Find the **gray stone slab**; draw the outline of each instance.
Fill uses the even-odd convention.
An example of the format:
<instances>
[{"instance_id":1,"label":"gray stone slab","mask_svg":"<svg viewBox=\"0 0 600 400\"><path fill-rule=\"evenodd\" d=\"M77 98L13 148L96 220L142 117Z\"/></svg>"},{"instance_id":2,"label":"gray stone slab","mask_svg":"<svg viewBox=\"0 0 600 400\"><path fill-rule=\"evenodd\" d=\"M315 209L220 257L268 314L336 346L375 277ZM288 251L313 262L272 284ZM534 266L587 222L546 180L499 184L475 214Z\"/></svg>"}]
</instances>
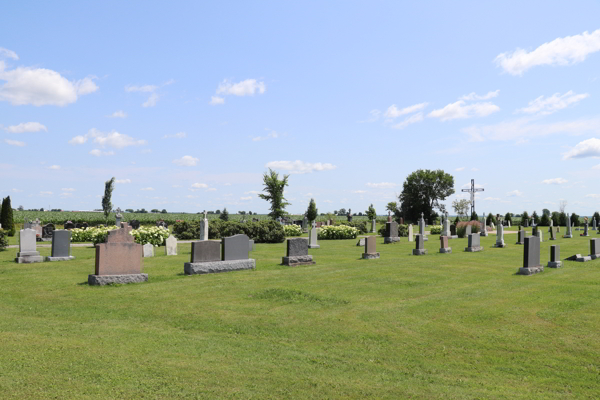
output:
<instances>
[{"instance_id":1,"label":"gray stone slab","mask_svg":"<svg viewBox=\"0 0 600 400\"><path fill-rule=\"evenodd\" d=\"M363 259L376 259L380 258L380 253L378 252L374 252L376 253L363 253L362 256Z\"/></svg>"},{"instance_id":2,"label":"gray stone slab","mask_svg":"<svg viewBox=\"0 0 600 400\"><path fill-rule=\"evenodd\" d=\"M356 246L364 246L365 244L365 238L360 238L357 243Z\"/></svg>"},{"instance_id":3,"label":"gray stone slab","mask_svg":"<svg viewBox=\"0 0 600 400\"><path fill-rule=\"evenodd\" d=\"M291 238L287 240L287 248L286 257L291 257L308 256L308 240L304 238Z\"/></svg>"},{"instance_id":4,"label":"gray stone slab","mask_svg":"<svg viewBox=\"0 0 600 400\"><path fill-rule=\"evenodd\" d=\"M525 235L525 231L523 230L519 230L518 233L517 237L517 241L516 244L520 245L524 244Z\"/></svg>"},{"instance_id":5,"label":"gray stone slab","mask_svg":"<svg viewBox=\"0 0 600 400\"><path fill-rule=\"evenodd\" d=\"M524 250L523 269L529 269L541 267L540 258L540 241L539 237L535 236L525 237Z\"/></svg>"},{"instance_id":6,"label":"gray stone slab","mask_svg":"<svg viewBox=\"0 0 600 400\"><path fill-rule=\"evenodd\" d=\"M43 262L43 257L39 255L29 255L27 256L19 256L15 258L15 262L21 264L32 263Z\"/></svg>"},{"instance_id":7,"label":"gray stone slab","mask_svg":"<svg viewBox=\"0 0 600 400\"><path fill-rule=\"evenodd\" d=\"M479 233L476 233L468 235L468 247L464 248L466 252L476 252L481 251L484 249L480 244L480 237Z\"/></svg>"},{"instance_id":8,"label":"gray stone slab","mask_svg":"<svg viewBox=\"0 0 600 400\"><path fill-rule=\"evenodd\" d=\"M401 238L399 237L384 237L384 244L388 244L393 243L400 242Z\"/></svg>"},{"instance_id":9,"label":"gray stone slab","mask_svg":"<svg viewBox=\"0 0 600 400\"><path fill-rule=\"evenodd\" d=\"M142 246L143 250L143 257L154 257L154 246L151 244L148 243Z\"/></svg>"},{"instance_id":10,"label":"gray stone slab","mask_svg":"<svg viewBox=\"0 0 600 400\"><path fill-rule=\"evenodd\" d=\"M69 261L75 259L75 257L73 256L61 257L57 257L47 256L45 259L45 261L51 262L58 261Z\"/></svg>"},{"instance_id":11,"label":"gray stone slab","mask_svg":"<svg viewBox=\"0 0 600 400\"><path fill-rule=\"evenodd\" d=\"M172 235L170 235L165 241L165 254L168 256L172 256L177 255L178 246L177 243L177 239Z\"/></svg>"},{"instance_id":12,"label":"gray stone slab","mask_svg":"<svg viewBox=\"0 0 600 400\"><path fill-rule=\"evenodd\" d=\"M517 273L517 274L522 275L531 275L543 272L544 268L543 266L539 266L539 267L526 268L520 267Z\"/></svg>"},{"instance_id":13,"label":"gray stone slab","mask_svg":"<svg viewBox=\"0 0 600 400\"><path fill-rule=\"evenodd\" d=\"M408 240L409 242L413 242L414 241L413 226L411 223L408 227Z\"/></svg>"},{"instance_id":14,"label":"gray stone slab","mask_svg":"<svg viewBox=\"0 0 600 400\"><path fill-rule=\"evenodd\" d=\"M216 241L212 241L204 240L205 241L192 242L191 247L191 256L190 263L212 262L221 260L221 246L220 242Z\"/></svg>"},{"instance_id":15,"label":"gray stone slab","mask_svg":"<svg viewBox=\"0 0 600 400\"><path fill-rule=\"evenodd\" d=\"M282 257L282 265L289 266L309 265L316 264L314 263L312 255L304 255L300 256L296 256Z\"/></svg>"},{"instance_id":16,"label":"gray stone slab","mask_svg":"<svg viewBox=\"0 0 600 400\"><path fill-rule=\"evenodd\" d=\"M416 248L412 250L412 254L415 255L426 255L427 253L427 249L418 249Z\"/></svg>"},{"instance_id":17,"label":"gray stone slab","mask_svg":"<svg viewBox=\"0 0 600 400\"><path fill-rule=\"evenodd\" d=\"M36 231L30 228L26 229L20 230L19 235L19 252L27 252L36 251Z\"/></svg>"},{"instance_id":18,"label":"gray stone slab","mask_svg":"<svg viewBox=\"0 0 600 400\"><path fill-rule=\"evenodd\" d=\"M52 237L52 245L51 254L53 258L62 257L70 257L70 250L71 232L68 230L54 230Z\"/></svg>"},{"instance_id":19,"label":"gray stone slab","mask_svg":"<svg viewBox=\"0 0 600 400\"><path fill-rule=\"evenodd\" d=\"M549 261L547 265L547 267L552 268L561 268L562 266L562 261L554 261L556 262Z\"/></svg>"},{"instance_id":20,"label":"gray stone slab","mask_svg":"<svg viewBox=\"0 0 600 400\"><path fill-rule=\"evenodd\" d=\"M365 243L365 254L378 254L376 250L376 237L374 236L370 236L366 238Z\"/></svg>"},{"instance_id":21,"label":"gray stone slab","mask_svg":"<svg viewBox=\"0 0 600 400\"><path fill-rule=\"evenodd\" d=\"M148 281L148 274L142 273L138 274L111 275L88 275L88 285L97 285L122 284L137 283L144 282Z\"/></svg>"},{"instance_id":22,"label":"gray stone slab","mask_svg":"<svg viewBox=\"0 0 600 400\"><path fill-rule=\"evenodd\" d=\"M255 244L254 240L250 239L249 242L249 252L254 251L255 249Z\"/></svg>"},{"instance_id":23,"label":"gray stone slab","mask_svg":"<svg viewBox=\"0 0 600 400\"><path fill-rule=\"evenodd\" d=\"M446 248L440 248L439 251L441 253L452 253L452 248L450 247Z\"/></svg>"},{"instance_id":24,"label":"gray stone slab","mask_svg":"<svg viewBox=\"0 0 600 400\"><path fill-rule=\"evenodd\" d=\"M188 275L201 274L214 273L227 272L241 270L255 269L255 259L240 259L236 260L212 261L197 263L184 263L184 273Z\"/></svg>"},{"instance_id":25,"label":"gray stone slab","mask_svg":"<svg viewBox=\"0 0 600 400\"><path fill-rule=\"evenodd\" d=\"M312 249L316 249L321 247L318 245L317 236L317 230L315 221L312 221L312 226L309 232L309 241L308 248Z\"/></svg>"},{"instance_id":26,"label":"gray stone slab","mask_svg":"<svg viewBox=\"0 0 600 400\"><path fill-rule=\"evenodd\" d=\"M394 221L390 222L386 222L386 226L385 235L384 237L398 237L398 224Z\"/></svg>"},{"instance_id":27,"label":"gray stone slab","mask_svg":"<svg viewBox=\"0 0 600 400\"><path fill-rule=\"evenodd\" d=\"M423 235L419 234L415 235L416 249L419 250L424 249L424 239Z\"/></svg>"},{"instance_id":28,"label":"gray stone slab","mask_svg":"<svg viewBox=\"0 0 600 400\"><path fill-rule=\"evenodd\" d=\"M244 234L239 234L228 237L222 239L222 261L245 260L249 259L249 237Z\"/></svg>"}]
</instances>

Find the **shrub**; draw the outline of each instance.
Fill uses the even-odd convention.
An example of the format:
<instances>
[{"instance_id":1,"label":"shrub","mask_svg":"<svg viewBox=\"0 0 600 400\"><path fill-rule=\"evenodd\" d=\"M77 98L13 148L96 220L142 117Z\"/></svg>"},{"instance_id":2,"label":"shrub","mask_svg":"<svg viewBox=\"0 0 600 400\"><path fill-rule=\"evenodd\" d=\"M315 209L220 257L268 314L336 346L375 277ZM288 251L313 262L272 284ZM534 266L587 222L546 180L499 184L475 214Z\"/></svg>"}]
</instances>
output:
<instances>
[{"instance_id":1,"label":"shrub","mask_svg":"<svg viewBox=\"0 0 600 400\"><path fill-rule=\"evenodd\" d=\"M549 226L550 224L550 219L547 214L543 214L542 217L541 217L538 225L543 226Z\"/></svg>"},{"instance_id":2,"label":"shrub","mask_svg":"<svg viewBox=\"0 0 600 400\"><path fill-rule=\"evenodd\" d=\"M96 227L91 227L85 230L76 228L71 230L71 242L91 242L95 245L96 244L105 242L107 236L109 231L119 229L115 226L109 227L101 226Z\"/></svg>"},{"instance_id":3,"label":"shrub","mask_svg":"<svg viewBox=\"0 0 600 400\"><path fill-rule=\"evenodd\" d=\"M13 213L10 196L3 199L1 208L0 219L0 223L3 229L7 235L11 237L15 235L15 229L13 219Z\"/></svg>"},{"instance_id":4,"label":"shrub","mask_svg":"<svg viewBox=\"0 0 600 400\"><path fill-rule=\"evenodd\" d=\"M398 224L398 233L399 237L408 237L408 225L406 224ZM381 236L385 236L386 226L385 224L379 229L378 234Z\"/></svg>"},{"instance_id":5,"label":"shrub","mask_svg":"<svg viewBox=\"0 0 600 400\"><path fill-rule=\"evenodd\" d=\"M7 235L6 232L2 229L0 229L0 250L4 250L8 245Z\"/></svg>"},{"instance_id":6,"label":"shrub","mask_svg":"<svg viewBox=\"0 0 600 400\"><path fill-rule=\"evenodd\" d=\"M134 239L136 243L143 245L147 244L151 244L154 246L159 246L164 244L166 239L169 237L170 233L168 229L161 226L162 227L141 227L137 230L133 230L130 232Z\"/></svg>"},{"instance_id":7,"label":"shrub","mask_svg":"<svg viewBox=\"0 0 600 400\"><path fill-rule=\"evenodd\" d=\"M219 219L223 220L224 221L228 221L229 219L229 214L226 208L224 208L223 212L219 215Z\"/></svg>"},{"instance_id":8,"label":"shrub","mask_svg":"<svg viewBox=\"0 0 600 400\"><path fill-rule=\"evenodd\" d=\"M480 231L480 227L481 227L480 223L477 221L473 221L463 222L465 221L457 223L457 229L456 227L458 237L461 238L465 238L466 236L466 229L469 224L471 227L471 233L476 233Z\"/></svg>"},{"instance_id":9,"label":"shrub","mask_svg":"<svg viewBox=\"0 0 600 400\"><path fill-rule=\"evenodd\" d=\"M433 225L431 226L430 227L430 234L441 234L442 230L442 226L440 225Z\"/></svg>"},{"instance_id":10,"label":"shrub","mask_svg":"<svg viewBox=\"0 0 600 400\"><path fill-rule=\"evenodd\" d=\"M356 221L350 222L346 221L342 221L341 223L340 221L340 225L343 225L355 228L362 234L366 234L368 231L367 225L367 221Z\"/></svg>"},{"instance_id":11,"label":"shrub","mask_svg":"<svg viewBox=\"0 0 600 400\"><path fill-rule=\"evenodd\" d=\"M293 236L301 236L302 234L302 230L301 226L293 224L291 225L287 225L283 226L284 231L286 237Z\"/></svg>"},{"instance_id":12,"label":"shrub","mask_svg":"<svg viewBox=\"0 0 600 400\"><path fill-rule=\"evenodd\" d=\"M355 239L360 231L356 228L346 225L339 225L337 226L324 226L317 230L317 236L319 240L331 240L350 239Z\"/></svg>"},{"instance_id":13,"label":"shrub","mask_svg":"<svg viewBox=\"0 0 600 400\"><path fill-rule=\"evenodd\" d=\"M283 226L275 220L264 220L257 222L250 222L242 223L234 221L224 221L216 219L209 222L209 239L218 239L238 234L245 234L257 243L282 243L285 239L285 234ZM200 238L200 221L194 221L190 222L184 221L177 221L173 227L173 234L180 240L191 240Z\"/></svg>"},{"instance_id":14,"label":"shrub","mask_svg":"<svg viewBox=\"0 0 600 400\"><path fill-rule=\"evenodd\" d=\"M177 221L173 226L173 234L180 240L191 240L200 238L200 221ZM210 223L209 226L210 229Z\"/></svg>"}]
</instances>

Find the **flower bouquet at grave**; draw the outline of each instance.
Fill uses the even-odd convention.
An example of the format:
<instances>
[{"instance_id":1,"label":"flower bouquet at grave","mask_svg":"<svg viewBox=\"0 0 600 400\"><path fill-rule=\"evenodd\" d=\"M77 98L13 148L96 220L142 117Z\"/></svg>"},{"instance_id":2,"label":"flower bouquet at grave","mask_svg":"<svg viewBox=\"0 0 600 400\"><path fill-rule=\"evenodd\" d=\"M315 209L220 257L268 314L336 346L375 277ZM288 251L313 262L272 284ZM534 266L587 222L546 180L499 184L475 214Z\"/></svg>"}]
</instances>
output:
<instances>
[{"instance_id":1,"label":"flower bouquet at grave","mask_svg":"<svg viewBox=\"0 0 600 400\"><path fill-rule=\"evenodd\" d=\"M317 238L320 240L332 240L355 239L360 231L356 228L345 225L339 225L337 226L325 226L317 229Z\"/></svg>"},{"instance_id":2,"label":"flower bouquet at grave","mask_svg":"<svg viewBox=\"0 0 600 400\"><path fill-rule=\"evenodd\" d=\"M290 225L284 225L283 227L285 234L286 237L295 236L301 236L302 234L302 227L298 225L292 224Z\"/></svg>"}]
</instances>

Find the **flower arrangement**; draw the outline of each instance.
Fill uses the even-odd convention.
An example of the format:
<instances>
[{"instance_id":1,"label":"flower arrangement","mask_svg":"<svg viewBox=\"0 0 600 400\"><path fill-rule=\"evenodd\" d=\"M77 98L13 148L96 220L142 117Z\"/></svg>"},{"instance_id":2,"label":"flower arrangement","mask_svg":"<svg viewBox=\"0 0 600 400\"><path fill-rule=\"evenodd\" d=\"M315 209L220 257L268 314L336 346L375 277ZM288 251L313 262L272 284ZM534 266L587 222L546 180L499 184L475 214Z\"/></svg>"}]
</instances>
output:
<instances>
[{"instance_id":1,"label":"flower arrangement","mask_svg":"<svg viewBox=\"0 0 600 400\"><path fill-rule=\"evenodd\" d=\"M293 224L289 225L284 225L283 227L285 234L286 237L291 236L301 236L302 234L302 230L301 226Z\"/></svg>"},{"instance_id":2,"label":"flower arrangement","mask_svg":"<svg viewBox=\"0 0 600 400\"><path fill-rule=\"evenodd\" d=\"M345 225L339 225L337 226L324 226L317 230L317 236L319 240L331 240L352 239L356 238L359 232L359 229Z\"/></svg>"}]
</instances>

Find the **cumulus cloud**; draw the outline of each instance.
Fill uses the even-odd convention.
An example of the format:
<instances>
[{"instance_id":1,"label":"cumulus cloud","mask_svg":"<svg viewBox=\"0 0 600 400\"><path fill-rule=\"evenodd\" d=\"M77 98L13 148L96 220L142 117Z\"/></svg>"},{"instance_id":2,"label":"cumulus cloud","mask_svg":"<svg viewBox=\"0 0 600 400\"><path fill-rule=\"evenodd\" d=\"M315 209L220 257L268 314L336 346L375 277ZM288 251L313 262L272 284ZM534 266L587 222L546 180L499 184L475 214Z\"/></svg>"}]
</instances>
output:
<instances>
[{"instance_id":1,"label":"cumulus cloud","mask_svg":"<svg viewBox=\"0 0 600 400\"><path fill-rule=\"evenodd\" d=\"M451 103L442 108L431 111L428 115L428 117L438 118L442 121L457 119L465 119L475 117L484 117L500 110L500 108L491 102L483 102L471 104L467 104L462 99L453 103Z\"/></svg>"},{"instance_id":2,"label":"cumulus cloud","mask_svg":"<svg viewBox=\"0 0 600 400\"><path fill-rule=\"evenodd\" d=\"M424 109L428 105L427 101L422 103L420 103L400 109L394 104L389 107L384 114L384 117L393 119L403 115L409 114Z\"/></svg>"},{"instance_id":3,"label":"cumulus cloud","mask_svg":"<svg viewBox=\"0 0 600 400\"><path fill-rule=\"evenodd\" d=\"M381 114L381 111L377 109L374 109L370 111L370 115L372 115L367 120L359 121L359 123L372 122L376 122L379 118Z\"/></svg>"},{"instance_id":4,"label":"cumulus cloud","mask_svg":"<svg viewBox=\"0 0 600 400\"><path fill-rule=\"evenodd\" d=\"M90 151L89 154L97 157L104 156L110 156L115 154L114 151L102 151L98 149L94 149Z\"/></svg>"},{"instance_id":5,"label":"cumulus cloud","mask_svg":"<svg viewBox=\"0 0 600 400\"><path fill-rule=\"evenodd\" d=\"M191 185L191 187L196 189L200 189L204 188L205 189L209 187L207 184L203 183L195 183Z\"/></svg>"},{"instance_id":6,"label":"cumulus cloud","mask_svg":"<svg viewBox=\"0 0 600 400\"><path fill-rule=\"evenodd\" d=\"M155 189L151 187L145 187L147 188L143 188L140 190L145 191L154 191Z\"/></svg>"},{"instance_id":7,"label":"cumulus cloud","mask_svg":"<svg viewBox=\"0 0 600 400\"><path fill-rule=\"evenodd\" d=\"M54 170L59 170L61 167L58 165L52 165L48 167L45 168L49 169Z\"/></svg>"},{"instance_id":8,"label":"cumulus cloud","mask_svg":"<svg viewBox=\"0 0 600 400\"><path fill-rule=\"evenodd\" d=\"M252 141L260 141L270 139L275 139L279 137L279 135L276 131L267 129L264 130L269 131L271 131L265 136L260 136L254 137L253 136Z\"/></svg>"},{"instance_id":9,"label":"cumulus cloud","mask_svg":"<svg viewBox=\"0 0 600 400\"><path fill-rule=\"evenodd\" d=\"M178 159L174 159L172 162L177 165L182 166L187 166L189 167L197 165L197 164L200 160L197 158L187 155Z\"/></svg>"},{"instance_id":10,"label":"cumulus cloud","mask_svg":"<svg viewBox=\"0 0 600 400\"><path fill-rule=\"evenodd\" d=\"M109 115L106 117L113 118L126 118L127 116L127 115L124 111L120 110L119 110L117 111L116 111L110 115Z\"/></svg>"},{"instance_id":11,"label":"cumulus cloud","mask_svg":"<svg viewBox=\"0 0 600 400\"><path fill-rule=\"evenodd\" d=\"M553 178L551 179L546 179L541 182L544 184L561 184L569 182L565 179L561 178Z\"/></svg>"},{"instance_id":12,"label":"cumulus cloud","mask_svg":"<svg viewBox=\"0 0 600 400\"><path fill-rule=\"evenodd\" d=\"M397 186L397 184L396 183L386 182L382 182L380 183L368 183L365 185L372 188L383 189L387 189L392 188Z\"/></svg>"},{"instance_id":13,"label":"cumulus cloud","mask_svg":"<svg viewBox=\"0 0 600 400\"><path fill-rule=\"evenodd\" d=\"M19 60L19 56L13 51L5 48L0 47L0 58L10 58L15 60Z\"/></svg>"},{"instance_id":14,"label":"cumulus cloud","mask_svg":"<svg viewBox=\"0 0 600 400\"><path fill-rule=\"evenodd\" d=\"M186 138L187 136L188 135L184 132L177 132L179 133L172 134L168 134L163 136L164 139L171 138Z\"/></svg>"},{"instance_id":15,"label":"cumulus cloud","mask_svg":"<svg viewBox=\"0 0 600 400\"><path fill-rule=\"evenodd\" d=\"M589 198L600 198L600 194L588 194L584 197Z\"/></svg>"},{"instance_id":16,"label":"cumulus cloud","mask_svg":"<svg viewBox=\"0 0 600 400\"><path fill-rule=\"evenodd\" d=\"M142 105L142 107L154 107L162 96L155 92L160 88L171 84L175 82L175 81L171 79L164 83L160 86L154 85L143 85L139 86L133 85L129 85L125 86L125 91L128 92L151 93L148 98Z\"/></svg>"},{"instance_id":17,"label":"cumulus cloud","mask_svg":"<svg viewBox=\"0 0 600 400\"><path fill-rule=\"evenodd\" d=\"M62 188L61 190L65 192L73 192L77 190L73 188L72 188Z\"/></svg>"},{"instance_id":18,"label":"cumulus cloud","mask_svg":"<svg viewBox=\"0 0 600 400\"><path fill-rule=\"evenodd\" d=\"M125 134L122 134L116 131L112 131L109 133L104 133L94 128L90 129L86 135L79 135L72 138L69 143L74 145L85 144L90 138L96 144L102 147L108 146L117 149L121 149L125 147L146 145L148 143L144 140L135 139Z\"/></svg>"},{"instance_id":19,"label":"cumulus cloud","mask_svg":"<svg viewBox=\"0 0 600 400\"><path fill-rule=\"evenodd\" d=\"M154 92L157 88L158 90L158 86L154 85L144 85L140 86L132 85L129 85L125 86L125 91L128 92Z\"/></svg>"},{"instance_id":20,"label":"cumulus cloud","mask_svg":"<svg viewBox=\"0 0 600 400\"><path fill-rule=\"evenodd\" d=\"M4 62L0 60L0 81L6 81L0 87L0 101L7 101L14 105L33 105L37 106L48 105L64 106L76 102L79 96L91 93L96 91L98 87L93 81L94 77L88 77L81 80L71 82L55 71L41 68L19 67L8 71Z\"/></svg>"},{"instance_id":21,"label":"cumulus cloud","mask_svg":"<svg viewBox=\"0 0 600 400\"><path fill-rule=\"evenodd\" d=\"M573 105L590 96L588 93L580 94L576 94L572 91L569 91L561 96L558 92L549 97L540 96L534 100L530 101L527 106L516 111L519 112L529 114L534 114L547 115L563 109L571 105Z\"/></svg>"},{"instance_id":22,"label":"cumulus cloud","mask_svg":"<svg viewBox=\"0 0 600 400\"><path fill-rule=\"evenodd\" d=\"M487 197L482 200L489 201L499 201L502 199L498 198L491 197Z\"/></svg>"},{"instance_id":23,"label":"cumulus cloud","mask_svg":"<svg viewBox=\"0 0 600 400\"><path fill-rule=\"evenodd\" d=\"M593 157L595 158L600 157L600 139L596 138L590 138L579 143L572 149L563 155L563 160L575 158L582 158Z\"/></svg>"},{"instance_id":24,"label":"cumulus cloud","mask_svg":"<svg viewBox=\"0 0 600 400\"><path fill-rule=\"evenodd\" d=\"M26 146L26 143L21 141L13 140L9 139L5 139L4 142L9 145L15 146L22 147Z\"/></svg>"},{"instance_id":25,"label":"cumulus cloud","mask_svg":"<svg viewBox=\"0 0 600 400\"><path fill-rule=\"evenodd\" d=\"M47 132L47 127L40 123L36 122L25 122L27 123L22 123L4 128L7 132L12 133L18 133L35 132L42 131L42 130Z\"/></svg>"},{"instance_id":26,"label":"cumulus cloud","mask_svg":"<svg viewBox=\"0 0 600 400\"><path fill-rule=\"evenodd\" d=\"M510 192L507 192L506 195L508 197L518 197L522 196L523 193L518 190L514 190Z\"/></svg>"},{"instance_id":27,"label":"cumulus cloud","mask_svg":"<svg viewBox=\"0 0 600 400\"><path fill-rule=\"evenodd\" d=\"M423 121L423 113L419 112L419 113L413 115L406 118L401 122L392 126L392 128L397 129L403 129L407 127L408 125Z\"/></svg>"},{"instance_id":28,"label":"cumulus cloud","mask_svg":"<svg viewBox=\"0 0 600 400\"><path fill-rule=\"evenodd\" d=\"M245 201L247 201L252 200L252 196L248 196L246 197L240 197L240 200Z\"/></svg>"},{"instance_id":29,"label":"cumulus cloud","mask_svg":"<svg viewBox=\"0 0 600 400\"><path fill-rule=\"evenodd\" d=\"M600 50L600 28L590 34L586 31L581 34L559 38L541 45L534 50L529 52L523 49L517 48L513 53L501 53L495 59L496 65L500 67L506 72L512 75L521 75L530 68L541 65L558 65L563 66L572 65L584 61L589 54L596 52Z\"/></svg>"},{"instance_id":30,"label":"cumulus cloud","mask_svg":"<svg viewBox=\"0 0 600 400\"><path fill-rule=\"evenodd\" d=\"M232 95L239 96L252 96L257 93L264 94L266 90L266 86L264 82L260 82L255 79L248 79L241 81L237 83L233 83L226 79L219 85L217 89L216 94Z\"/></svg>"},{"instance_id":31,"label":"cumulus cloud","mask_svg":"<svg viewBox=\"0 0 600 400\"><path fill-rule=\"evenodd\" d=\"M455 171L459 172L465 170L465 167L458 167L460 168L456 168Z\"/></svg>"},{"instance_id":32,"label":"cumulus cloud","mask_svg":"<svg viewBox=\"0 0 600 400\"><path fill-rule=\"evenodd\" d=\"M264 167L269 168L287 171L292 174L300 174L331 170L332 170L338 167L329 163L320 163L322 162L312 163L305 162L298 160L294 161L274 161L268 162Z\"/></svg>"},{"instance_id":33,"label":"cumulus cloud","mask_svg":"<svg viewBox=\"0 0 600 400\"><path fill-rule=\"evenodd\" d=\"M459 99L460 100L470 101L475 100L488 100L492 98L498 97L500 89L499 91L499 89L495 91L491 91L484 95L478 95L474 92L469 93L471 94L461 96Z\"/></svg>"},{"instance_id":34,"label":"cumulus cloud","mask_svg":"<svg viewBox=\"0 0 600 400\"><path fill-rule=\"evenodd\" d=\"M211 96L211 99L209 103L211 105L221 105L225 103L225 99L223 97L215 96Z\"/></svg>"},{"instance_id":35,"label":"cumulus cloud","mask_svg":"<svg viewBox=\"0 0 600 400\"><path fill-rule=\"evenodd\" d=\"M263 192L258 191L248 191L243 194L252 194L256 195Z\"/></svg>"}]
</instances>

